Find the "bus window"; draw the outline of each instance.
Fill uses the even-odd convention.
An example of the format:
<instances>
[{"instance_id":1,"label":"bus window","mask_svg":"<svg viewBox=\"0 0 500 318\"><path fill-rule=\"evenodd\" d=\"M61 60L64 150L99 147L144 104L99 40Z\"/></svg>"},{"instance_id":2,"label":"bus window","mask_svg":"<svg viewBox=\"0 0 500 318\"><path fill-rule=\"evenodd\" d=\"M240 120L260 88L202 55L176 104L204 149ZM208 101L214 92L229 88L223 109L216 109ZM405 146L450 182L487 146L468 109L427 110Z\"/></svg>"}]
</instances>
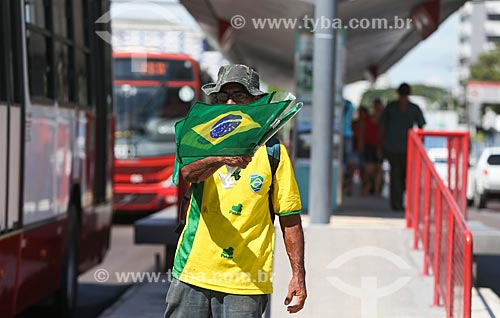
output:
<instances>
[{"instance_id":1,"label":"bus window","mask_svg":"<svg viewBox=\"0 0 500 318\"><path fill-rule=\"evenodd\" d=\"M84 47L88 46L88 40L86 36L85 37L86 32L85 27L85 22L88 16L87 13L87 9L86 0L84 4L82 0L72 0L73 6L73 38L76 45L80 47Z\"/></svg>"},{"instance_id":2,"label":"bus window","mask_svg":"<svg viewBox=\"0 0 500 318\"><path fill-rule=\"evenodd\" d=\"M72 96L72 100L81 106L87 106L92 105L91 91L88 88L92 86L90 82L90 56L88 53L89 47L88 30L86 30L85 26L88 21L88 5L87 0L76 0L71 1L72 7L72 14L70 23L72 26L72 39L75 44L73 48L74 54L74 62L70 63L70 66L74 72L74 90Z\"/></svg>"},{"instance_id":3,"label":"bus window","mask_svg":"<svg viewBox=\"0 0 500 318\"><path fill-rule=\"evenodd\" d=\"M115 86L115 103L117 106L117 145L127 145L133 144L135 147L134 155L139 158L163 156L175 153L175 122L186 116L190 107L194 100L194 90L187 86L182 87L148 86L133 86L127 84ZM188 95L181 91L192 91L190 98L185 98L182 94ZM124 146L118 146L117 149L124 148ZM116 157L120 157L119 150ZM179 97L180 95L184 100Z\"/></svg>"},{"instance_id":4,"label":"bus window","mask_svg":"<svg viewBox=\"0 0 500 318\"><path fill-rule=\"evenodd\" d=\"M58 100L62 102L68 102L70 93L70 86L73 86L73 80L70 75L69 68L69 49L67 45L57 41L55 43L55 59L56 63L55 68L56 72L57 96Z\"/></svg>"},{"instance_id":5,"label":"bus window","mask_svg":"<svg viewBox=\"0 0 500 318\"><path fill-rule=\"evenodd\" d=\"M8 100L7 99L7 83L6 79L7 77L6 58L5 50L1 50L0 53L0 102ZM7 43L4 39L5 32L7 32L3 27L0 21L0 43ZM0 17L0 18L3 22L3 17Z\"/></svg>"},{"instance_id":6,"label":"bus window","mask_svg":"<svg viewBox=\"0 0 500 318\"><path fill-rule=\"evenodd\" d=\"M26 33L28 57L28 73L30 88L30 95L34 97L48 98L52 98L53 94L52 45L52 38L49 7L49 2L44 0L26 0L25 5Z\"/></svg>"},{"instance_id":7,"label":"bus window","mask_svg":"<svg viewBox=\"0 0 500 318\"><path fill-rule=\"evenodd\" d=\"M66 15L67 9L67 5L71 3L71 1L63 0L52 0L53 16L53 23L54 33L63 37L66 38L68 37L68 18Z\"/></svg>"},{"instance_id":8,"label":"bus window","mask_svg":"<svg viewBox=\"0 0 500 318\"><path fill-rule=\"evenodd\" d=\"M84 106L88 105L89 101L88 94L89 96L88 83L88 57L84 52L77 50L75 56L75 65L74 65L76 76L76 82L75 101L80 105Z\"/></svg>"},{"instance_id":9,"label":"bus window","mask_svg":"<svg viewBox=\"0 0 500 318\"><path fill-rule=\"evenodd\" d=\"M25 0L25 15L26 23L39 27L43 29L48 29L46 21L47 11L46 13L47 8L45 4L46 1L42 0Z\"/></svg>"},{"instance_id":10,"label":"bus window","mask_svg":"<svg viewBox=\"0 0 500 318\"><path fill-rule=\"evenodd\" d=\"M28 30L27 34L28 48L28 71L31 96L52 98L52 78L51 65L49 57L49 51L48 47L49 38L44 35Z\"/></svg>"}]
</instances>

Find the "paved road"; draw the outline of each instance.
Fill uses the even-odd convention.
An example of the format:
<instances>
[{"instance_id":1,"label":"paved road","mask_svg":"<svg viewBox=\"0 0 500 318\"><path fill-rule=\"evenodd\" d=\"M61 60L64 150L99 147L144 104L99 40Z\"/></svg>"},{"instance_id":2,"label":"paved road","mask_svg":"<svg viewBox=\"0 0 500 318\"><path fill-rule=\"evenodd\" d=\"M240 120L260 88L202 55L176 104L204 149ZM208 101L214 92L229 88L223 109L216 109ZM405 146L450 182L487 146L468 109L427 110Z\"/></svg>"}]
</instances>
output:
<instances>
[{"instance_id":1,"label":"paved road","mask_svg":"<svg viewBox=\"0 0 500 318\"><path fill-rule=\"evenodd\" d=\"M476 272L475 282L477 286L491 288L500 297L500 283L498 267L498 263L500 260L499 256L493 255L482 255L475 258L476 264L475 268ZM479 209L472 207L468 209L468 219L478 221L495 228L500 229L500 201L496 201L492 200L487 203L487 209ZM496 313L496 317L500 317L500 312ZM495 303L500 304L498 300Z\"/></svg>"},{"instance_id":2,"label":"paved road","mask_svg":"<svg viewBox=\"0 0 500 318\"><path fill-rule=\"evenodd\" d=\"M133 241L133 224L130 220L128 224L118 224L113 226L111 236L111 248L103 262L79 277L79 284L78 307L75 318L95 318L118 299L132 284L132 282L118 282L117 273L138 272L154 271L155 257L155 253L163 253L163 248L159 246L135 245ZM31 308L21 316L24 318L41 317L48 317L52 316L50 309L45 305L42 304ZM106 270L109 274L109 278L104 282L97 282L94 275L99 270Z\"/></svg>"},{"instance_id":3,"label":"paved road","mask_svg":"<svg viewBox=\"0 0 500 318\"><path fill-rule=\"evenodd\" d=\"M468 218L474 220L480 221L486 224L500 229L500 200L492 200L487 202L487 207L484 209L477 209L476 207L472 207L468 208Z\"/></svg>"}]
</instances>

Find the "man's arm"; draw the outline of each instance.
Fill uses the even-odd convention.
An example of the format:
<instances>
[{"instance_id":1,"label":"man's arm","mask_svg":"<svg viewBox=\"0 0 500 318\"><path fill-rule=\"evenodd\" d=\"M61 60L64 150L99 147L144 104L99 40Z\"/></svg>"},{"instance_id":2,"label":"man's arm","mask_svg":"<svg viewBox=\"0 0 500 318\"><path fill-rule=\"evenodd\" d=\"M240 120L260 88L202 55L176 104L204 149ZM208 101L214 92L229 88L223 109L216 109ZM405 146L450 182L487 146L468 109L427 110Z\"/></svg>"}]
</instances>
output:
<instances>
[{"instance_id":1,"label":"man's arm","mask_svg":"<svg viewBox=\"0 0 500 318\"><path fill-rule=\"evenodd\" d=\"M285 244L285 247L289 258L292 270L292 276L284 303L288 308L289 313L296 313L303 308L307 295L305 280L304 253L304 236L301 222L301 218L299 214L286 215L279 218ZM294 296L297 297L295 304L288 306Z\"/></svg>"},{"instance_id":2,"label":"man's arm","mask_svg":"<svg viewBox=\"0 0 500 318\"><path fill-rule=\"evenodd\" d=\"M420 129L424 128L426 121L423 115L423 113L419 107L417 106L418 115L417 116L417 124Z\"/></svg>"},{"instance_id":3,"label":"man's arm","mask_svg":"<svg viewBox=\"0 0 500 318\"><path fill-rule=\"evenodd\" d=\"M207 157L196 161L183 167L181 171L183 177L187 182L194 183L198 183L204 181L215 173L218 169L224 165L226 165L243 169L247 166L252 159L253 154L245 156L227 157Z\"/></svg>"}]
</instances>

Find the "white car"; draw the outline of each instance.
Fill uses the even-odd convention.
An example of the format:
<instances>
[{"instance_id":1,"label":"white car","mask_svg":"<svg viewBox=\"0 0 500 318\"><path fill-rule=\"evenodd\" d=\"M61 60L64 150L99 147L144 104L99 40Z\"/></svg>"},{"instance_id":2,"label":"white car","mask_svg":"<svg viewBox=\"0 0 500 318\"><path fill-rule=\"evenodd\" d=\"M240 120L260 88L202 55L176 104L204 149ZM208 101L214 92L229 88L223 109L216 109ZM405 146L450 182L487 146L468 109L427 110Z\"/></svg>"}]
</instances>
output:
<instances>
[{"instance_id":1,"label":"white car","mask_svg":"<svg viewBox=\"0 0 500 318\"><path fill-rule=\"evenodd\" d=\"M479 208L485 208L488 199L493 198L500 198L500 146L495 148L485 148L482 153L477 162L474 179L474 204Z\"/></svg>"}]
</instances>

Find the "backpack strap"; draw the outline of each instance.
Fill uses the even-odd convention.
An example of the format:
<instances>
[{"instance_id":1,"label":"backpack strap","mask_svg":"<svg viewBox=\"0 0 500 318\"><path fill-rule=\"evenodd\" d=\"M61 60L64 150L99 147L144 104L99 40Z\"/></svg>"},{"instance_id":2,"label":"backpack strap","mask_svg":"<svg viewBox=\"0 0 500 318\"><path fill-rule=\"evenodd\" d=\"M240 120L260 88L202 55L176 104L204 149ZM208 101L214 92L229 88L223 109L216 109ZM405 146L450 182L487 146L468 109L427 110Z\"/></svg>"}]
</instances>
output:
<instances>
[{"instance_id":1,"label":"backpack strap","mask_svg":"<svg viewBox=\"0 0 500 318\"><path fill-rule=\"evenodd\" d=\"M181 204L180 209L180 215L178 225L175 231L175 232L180 234L183 230L186 224L187 215L187 211L192 194L193 190L193 186L192 183L186 191L180 204Z\"/></svg>"},{"instance_id":2,"label":"backpack strap","mask_svg":"<svg viewBox=\"0 0 500 318\"><path fill-rule=\"evenodd\" d=\"M273 185L272 181L276 173L280 160L280 142L276 137L272 137L266 144L266 148L270 165L272 178L269 193L269 209L271 222L274 223L275 215L272 200ZM178 233L181 233L186 224L187 215L187 211L192 194L193 190L193 186L191 184L184 195L181 203L180 216L178 225L175 231Z\"/></svg>"},{"instance_id":3,"label":"backpack strap","mask_svg":"<svg viewBox=\"0 0 500 318\"><path fill-rule=\"evenodd\" d=\"M274 209L272 201L273 187L273 180L277 170L280 160L280 144L279 139L273 136L266 144L267 152L270 165L272 178L271 181L271 185L269 191L269 207L271 222L274 223L275 217Z\"/></svg>"}]
</instances>

